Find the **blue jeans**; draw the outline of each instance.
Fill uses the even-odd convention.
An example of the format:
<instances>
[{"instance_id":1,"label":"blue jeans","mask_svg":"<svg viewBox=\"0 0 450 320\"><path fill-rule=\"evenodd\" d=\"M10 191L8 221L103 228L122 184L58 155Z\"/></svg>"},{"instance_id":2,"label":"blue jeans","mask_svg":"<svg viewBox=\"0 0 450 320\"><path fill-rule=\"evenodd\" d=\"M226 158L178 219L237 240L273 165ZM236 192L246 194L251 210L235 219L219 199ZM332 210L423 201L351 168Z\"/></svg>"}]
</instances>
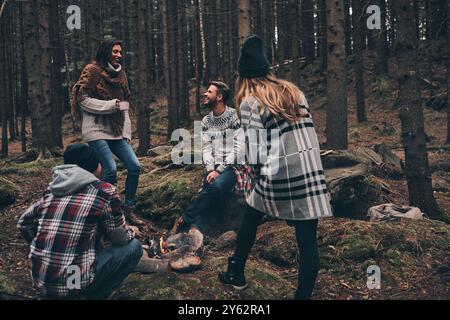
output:
<instances>
[{"instance_id":1,"label":"blue jeans","mask_svg":"<svg viewBox=\"0 0 450 320\"><path fill-rule=\"evenodd\" d=\"M202 190L191 206L183 212L183 220L186 225L193 225L201 229L201 219L208 211L215 207L218 199L232 190L237 181L233 168L228 168L221 174L216 179L211 185L206 182L206 177L204 177L203 186Z\"/></svg>"},{"instance_id":2,"label":"blue jeans","mask_svg":"<svg viewBox=\"0 0 450 320\"><path fill-rule=\"evenodd\" d=\"M84 290L84 295L87 299L98 300L107 298L112 294L114 290L120 286L122 282L135 268L141 259L143 252L142 246L139 240L134 239L124 246L114 246L108 247L100 251L97 256L95 262L95 277L93 283Z\"/></svg>"},{"instance_id":3,"label":"blue jeans","mask_svg":"<svg viewBox=\"0 0 450 320\"><path fill-rule=\"evenodd\" d=\"M89 142L89 145L99 153L103 170L103 181L113 184L116 184L117 180L117 166L115 161L113 155L117 156L124 164L127 170L127 177L125 185L125 205L130 206L134 205L137 188L139 180L140 170L140 164L130 144L124 139L119 140L98 140Z\"/></svg>"}]
</instances>

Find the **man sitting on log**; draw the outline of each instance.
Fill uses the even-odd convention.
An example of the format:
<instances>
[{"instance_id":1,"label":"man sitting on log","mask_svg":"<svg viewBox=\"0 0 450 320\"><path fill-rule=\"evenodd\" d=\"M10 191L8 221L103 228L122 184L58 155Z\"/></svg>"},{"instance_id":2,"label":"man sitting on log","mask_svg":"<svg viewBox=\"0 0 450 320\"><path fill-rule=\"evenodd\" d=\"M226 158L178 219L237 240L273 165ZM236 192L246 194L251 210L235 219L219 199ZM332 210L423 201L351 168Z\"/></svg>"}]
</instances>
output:
<instances>
[{"instance_id":1,"label":"man sitting on log","mask_svg":"<svg viewBox=\"0 0 450 320\"><path fill-rule=\"evenodd\" d=\"M240 126L240 122L236 110L226 105L228 99L230 98L231 92L229 88L225 83L218 81L212 81L204 95L203 105L210 108L211 112L203 118L202 125L202 148L203 162L206 166L206 174L203 179L202 190L191 206L183 212L182 216L175 223L172 234L179 232L187 231L190 228L196 228L203 233L202 219L211 208L218 207L214 205L222 196L231 191L236 185L240 177L238 170L234 165L236 152L234 148L238 147L233 143L235 135Z\"/></svg>"},{"instance_id":2,"label":"man sitting on log","mask_svg":"<svg viewBox=\"0 0 450 320\"><path fill-rule=\"evenodd\" d=\"M53 168L53 179L43 197L29 208L21 217L18 223L18 227L24 237L31 245L30 259L31 257L33 284L40 290L42 295L48 298L77 298L82 296L88 299L106 299L135 268L143 253L141 242L134 237L139 235L139 230L126 224L118 191L113 185L99 180L102 175L102 167L97 152L86 144L75 144L68 147L64 154L64 165ZM112 246L102 249L100 245L103 235L111 241Z\"/></svg>"}]
</instances>

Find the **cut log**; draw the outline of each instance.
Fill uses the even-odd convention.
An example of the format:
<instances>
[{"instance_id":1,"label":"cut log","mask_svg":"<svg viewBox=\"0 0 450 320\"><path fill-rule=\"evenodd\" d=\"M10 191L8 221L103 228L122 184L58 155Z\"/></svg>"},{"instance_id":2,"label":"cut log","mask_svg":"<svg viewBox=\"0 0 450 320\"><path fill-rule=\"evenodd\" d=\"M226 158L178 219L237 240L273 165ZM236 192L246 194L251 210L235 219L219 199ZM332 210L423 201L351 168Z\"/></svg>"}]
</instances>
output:
<instances>
[{"instance_id":1,"label":"cut log","mask_svg":"<svg viewBox=\"0 0 450 320\"><path fill-rule=\"evenodd\" d=\"M173 261L170 262L170 265L173 270L181 272L181 271L185 272L195 270L201 267L201 262L202 264L200 257L197 256L193 254L191 254L183 257L177 260Z\"/></svg>"},{"instance_id":2,"label":"cut log","mask_svg":"<svg viewBox=\"0 0 450 320\"><path fill-rule=\"evenodd\" d=\"M403 165L401 160L384 144L380 144L373 147L375 151L382 159L382 168L387 176L394 178L399 178L403 177Z\"/></svg>"},{"instance_id":3,"label":"cut log","mask_svg":"<svg viewBox=\"0 0 450 320\"><path fill-rule=\"evenodd\" d=\"M149 150L147 153L149 157L156 157L166 155L171 153L173 148L172 146L159 146Z\"/></svg>"},{"instance_id":4,"label":"cut log","mask_svg":"<svg viewBox=\"0 0 450 320\"><path fill-rule=\"evenodd\" d=\"M386 188L377 185L371 178L371 166L366 164L359 164L353 167L329 169L325 171L326 180L331 194L331 203L334 211L334 215L338 217L355 217L353 218L365 217L367 210L373 205L385 200L382 196L386 191Z\"/></svg>"},{"instance_id":5,"label":"cut log","mask_svg":"<svg viewBox=\"0 0 450 320\"><path fill-rule=\"evenodd\" d=\"M134 271L136 272L143 273L166 273L170 272L170 260L148 258L148 254L144 252L141 259L136 267Z\"/></svg>"}]
</instances>

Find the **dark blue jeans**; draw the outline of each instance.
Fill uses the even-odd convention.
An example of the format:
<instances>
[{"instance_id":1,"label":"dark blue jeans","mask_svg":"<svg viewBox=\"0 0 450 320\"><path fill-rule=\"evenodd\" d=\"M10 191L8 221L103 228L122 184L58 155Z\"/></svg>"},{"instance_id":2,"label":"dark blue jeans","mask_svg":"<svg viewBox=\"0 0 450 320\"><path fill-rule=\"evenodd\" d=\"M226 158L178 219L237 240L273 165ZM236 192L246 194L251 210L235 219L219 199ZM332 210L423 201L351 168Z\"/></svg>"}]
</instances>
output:
<instances>
[{"instance_id":1,"label":"dark blue jeans","mask_svg":"<svg viewBox=\"0 0 450 320\"><path fill-rule=\"evenodd\" d=\"M125 205L130 206L134 205L136 192L138 186L140 171L140 164L136 156L132 147L124 138L120 140L100 140L89 142L89 145L99 153L103 170L103 177L104 181L115 185L117 181L117 166L115 161L113 155L117 156L124 164L127 170L127 177L125 185Z\"/></svg>"},{"instance_id":2,"label":"dark blue jeans","mask_svg":"<svg viewBox=\"0 0 450 320\"><path fill-rule=\"evenodd\" d=\"M209 211L216 207L217 200L224 195L230 192L236 183L236 177L233 168L227 168L211 185L206 182L206 176L204 177L202 190L191 206L183 212L183 219L186 224L195 226L201 229L201 218Z\"/></svg>"},{"instance_id":3,"label":"dark blue jeans","mask_svg":"<svg viewBox=\"0 0 450 320\"><path fill-rule=\"evenodd\" d=\"M107 298L112 294L114 290L118 288L126 277L133 271L141 259L143 252L142 246L139 240L134 239L124 246L114 246L108 247L100 251L97 256L95 262L95 277L93 283L85 290L84 295L87 299L98 300Z\"/></svg>"}]
</instances>

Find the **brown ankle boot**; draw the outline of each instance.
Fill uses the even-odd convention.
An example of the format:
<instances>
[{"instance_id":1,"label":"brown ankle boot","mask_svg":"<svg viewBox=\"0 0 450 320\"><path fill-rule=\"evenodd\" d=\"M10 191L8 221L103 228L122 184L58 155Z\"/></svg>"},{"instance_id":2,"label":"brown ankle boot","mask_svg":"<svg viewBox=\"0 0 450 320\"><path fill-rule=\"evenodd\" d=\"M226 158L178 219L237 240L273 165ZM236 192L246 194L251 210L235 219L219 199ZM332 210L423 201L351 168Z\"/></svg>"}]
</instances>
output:
<instances>
[{"instance_id":1,"label":"brown ankle boot","mask_svg":"<svg viewBox=\"0 0 450 320\"><path fill-rule=\"evenodd\" d=\"M124 214L126 219L129 223L130 224L134 226L141 226L145 225L145 222L141 219L134 212L135 207L133 206L125 206L124 209Z\"/></svg>"}]
</instances>

